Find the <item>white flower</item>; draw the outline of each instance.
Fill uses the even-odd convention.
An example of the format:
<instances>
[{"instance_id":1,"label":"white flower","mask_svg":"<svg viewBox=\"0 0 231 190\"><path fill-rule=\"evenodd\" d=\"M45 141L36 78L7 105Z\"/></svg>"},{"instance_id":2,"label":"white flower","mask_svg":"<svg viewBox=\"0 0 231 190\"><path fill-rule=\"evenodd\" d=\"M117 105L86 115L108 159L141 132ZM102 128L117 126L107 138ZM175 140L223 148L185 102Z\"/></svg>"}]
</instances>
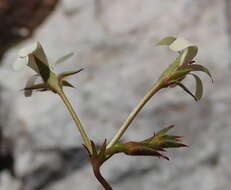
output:
<instances>
[{"instance_id":1,"label":"white flower","mask_svg":"<svg viewBox=\"0 0 231 190\"><path fill-rule=\"evenodd\" d=\"M38 66L36 62L36 59L38 59L44 64L48 66L49 69L47 57L40 43L38 42L36 42L24 48L19 51L18 56L13 66L14 69L16 70L20 70L26 66L26 65L33 69L33 70L39 74L40 72Z\"/></svg>"},{"instance_id":2,"label":"white flower","mask_svg":"<svg viewBox=\"0 0 231 190\"><path fill-rule=\"evenodd\" d=\"M29 78L24 89L25 93L24 92L25 96L31 96L33 90L37 90L42 91L50 90L56 93L60 90L63 86L74 87L72 84L65 80L64 79L69 76L73 75L83 70L81 69L80 69L76 71L65 72L58 75L57 75L53 72L53 68L55 64L57 64L61 63L65 61L73 55L73 53L70 53L60 58L55 62L53 64L49 64L47 58L47 57L43 49L43 48L39 42L35 42L19 51L18 56L13 66L14 70L19 70L26 66L28 66L36 72L36 74ZM39 76L43 79L43 83L35 84L36 81Z\"/></svg>"}]
</instances>

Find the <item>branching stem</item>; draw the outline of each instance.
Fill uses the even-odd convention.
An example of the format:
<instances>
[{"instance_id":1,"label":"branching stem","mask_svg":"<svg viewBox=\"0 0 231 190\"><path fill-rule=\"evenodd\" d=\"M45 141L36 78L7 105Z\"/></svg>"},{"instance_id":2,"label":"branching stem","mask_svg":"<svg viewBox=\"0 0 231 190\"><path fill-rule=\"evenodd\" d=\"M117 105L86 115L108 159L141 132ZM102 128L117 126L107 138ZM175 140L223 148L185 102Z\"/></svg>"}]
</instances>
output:
<instances>
[{"instance_id":1,"label":"branching stem","mask_svg":"<svg viewBox=\"0 0 231 190\"><path fill-rule=\"evenodd\" d=\"M149 91L148 91L142 99L136 106L129 115L121 127L115 135L111 141L108 145L107 148L109 148L116 144L120 139L132 122L140 111L144 106L151 98L154 94L155 94L163 87L162 82L160 79Z\"/></svg>"},{"instance_id":2,"label":"branching stem","mask_svg":"<svg viewBox=\"0 0 231 190\"><path fill-rule=\"evenodd\" d=\"M92 149L89 137L88 136L84 129L84 128L74 109L66 96L63 90L60 90L58 93L62 100L66 106L74 121L81 135L85 145L91 154L92 154Z\"/></svg>"}]
</instances>

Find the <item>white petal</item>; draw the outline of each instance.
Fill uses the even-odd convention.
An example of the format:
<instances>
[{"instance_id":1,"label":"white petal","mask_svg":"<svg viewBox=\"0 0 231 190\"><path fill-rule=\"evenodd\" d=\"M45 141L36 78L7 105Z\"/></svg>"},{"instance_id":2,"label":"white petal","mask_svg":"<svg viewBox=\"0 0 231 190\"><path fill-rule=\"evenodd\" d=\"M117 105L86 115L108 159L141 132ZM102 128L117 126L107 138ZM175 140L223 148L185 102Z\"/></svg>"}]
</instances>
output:
<instances>
[{"instance_id":1,"label":"white petal","mask_svg":"<svg viewBox=\"0 0 231 190\"><path fill-rule=\"evenodd\" d=\"M33 43L30 45L29 45L26 47L20 50L18 54L19 57L23 57L27 56L31 54L37 49L38 45L38 44L39 43L35 42Z\"/></svg>"},{"instance_id":2,"label":"white petal","mask_svg":"<svg viewBox=\"0 0 231 190\"><path fill-rule=\"evenodd\" d=\"M29 59L27 56L23 58L18 57L14 63L13 65L13 69L16 71L18 71L25 67L28 63Z\"/></svg>"},{"instance_id":3,"label":"white petal","mask_svg":"<svg viewBox=\"0 0 231 190\"><path fill-rule=\"evenodd\" d=\"M168 47L173 51L178 52L183 50L191 46L194 46L192 43L181 37L179 37Z\"/></svg>"},{"instance_id":4,"label":"white petal","mask_svg":"<svg viewBox=\"0 0 231 190\"><path fill-rule=\"evenodd\" d=\"M23 57L28 56L32 54L42 61L44 64L48 64L48 61L45 53L41 44L39 43L41 42L36 42L32 43L31 45L29 45L26 47L20 50L18 54L19 57Z\"/></svg>"},{"instance_id":5,"label":"white petal","mask_svg":"<svg viewBox=\"0 0 231 190\"><path fill-rule=\"evenodd\" d=\"M28 88L34 85L36 80L37 79L39 75L34 75L30 77L27 81L25 88ZM25 97L28 97L32 95L32 90L25 90L24 93Z\"/></svg>"}]
</instances>

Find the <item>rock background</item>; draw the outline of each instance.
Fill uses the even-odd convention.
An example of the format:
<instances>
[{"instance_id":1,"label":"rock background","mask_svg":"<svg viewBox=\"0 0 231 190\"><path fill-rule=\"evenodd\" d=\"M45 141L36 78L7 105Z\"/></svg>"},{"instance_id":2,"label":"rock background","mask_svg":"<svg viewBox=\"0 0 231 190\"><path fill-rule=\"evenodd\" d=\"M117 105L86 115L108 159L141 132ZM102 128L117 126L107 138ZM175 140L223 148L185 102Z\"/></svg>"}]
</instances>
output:
<instances>
[{"instance_id":1,"label":"rock background","mask_svg":"<svg viewBox=\"0 0 231 190\"><path fill-rule=\"evenodd\" d=\"M197 104L179 88L164 90L152 99L132 125L123 139L134 140L143 139L162 127L175 124L174 133L185 136L185 140L190 148L171 151L167 153L171 158L170 162L151 158L129 157L122 155L113 158L106 163L103 168L103 173L115 189L127 190L138 189L148 190L152 189L165 190L225 190L230 188L231 170L230 164L231 158L230 148L231 130L231 100L230 96L231 92L230 78L231 74L231 15L231 4L229 0L164 0L66 0L62 0L52 14L37 30L32 38L12 48L5 54L0 70L0 105L0 125L4 147L0 149L3 155L12 155L13 163L7 163L0 173L0 190L76 190L101 189L94 177L87 161L86 152L82 149L80 136L76 130L73 123L59 99L51 93L35 93L32 98L24 98L20 90L28 77L32 75L32 71L13 72L11 66L19 49L34 40L41 41L51 61L71 51L76 52L75 56L66 63L59 66L58 71L84 67L85 71L71 79L78 88L65 90L77 110L91 137L100 143L106 138L111 138L131 110L158 77L175 55L164 48L157 48L153 45L161 38L167 35L182 35L199 45L200 49L197 61L211 69L216 82L212 85L207 77L202 75L205 82L205 93L203 99ZM190 79L188 85L194 86Z\"/></svg>"}]
</instances>

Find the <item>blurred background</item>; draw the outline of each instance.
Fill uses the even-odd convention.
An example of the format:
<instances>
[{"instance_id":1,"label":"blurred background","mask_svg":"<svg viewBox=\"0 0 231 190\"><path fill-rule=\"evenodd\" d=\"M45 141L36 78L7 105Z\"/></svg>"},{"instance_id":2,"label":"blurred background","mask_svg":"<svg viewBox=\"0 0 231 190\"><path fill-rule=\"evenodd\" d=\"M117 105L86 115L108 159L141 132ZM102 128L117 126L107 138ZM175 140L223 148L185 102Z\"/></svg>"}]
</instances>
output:
<instances>
[{"instance_id":1,"label":"blurred background","mask_svg":"<svg viewBox=\"0 0 231 190\"><path fill-rule=\"evenodd\" d=\"M172 88L164 90L156 95L139 115L122 139L127 140L141 140L150 136L156 131L172 124L177 125L171 133L184 136L186 143L191 147L167 151L170 161L147 157L128 157L124 155L118 155L109 160L102 168L102 172L116 190L148 190L152 189L165 190L228 190L231 185L231 150L231 84L231 0L90 0L0 0L0 107L0 190L77 190L97 190L102 189L94 177L86 153L83 149L80 136L60 99L50 92L34 93L31 98L25 98L20 90L24 87L26 80L34 73L30 69L19 72L13 71L12 64L17 56L17 52L23 47L35 41L41 41L51 63L65 54L71 52L76 54L65 63L57 67L56 72L73 69L86 68L79 75L69 79L76 85L77 89L66 89L67 96L69 97L91 137L98 143L102 143L105 138L110 139L115 133L129 113L176 55L165 48L155 47L155 43L163 37L170 35L177 36L182 36L199 45L199 54L196 61L210 69L216 81L212 84L206 75L200 75L204 81L205 92L202 100L196 102L179 88ZM186 80L185 83L193 90L194 80Z\"/></svg>"}]
</instances>

